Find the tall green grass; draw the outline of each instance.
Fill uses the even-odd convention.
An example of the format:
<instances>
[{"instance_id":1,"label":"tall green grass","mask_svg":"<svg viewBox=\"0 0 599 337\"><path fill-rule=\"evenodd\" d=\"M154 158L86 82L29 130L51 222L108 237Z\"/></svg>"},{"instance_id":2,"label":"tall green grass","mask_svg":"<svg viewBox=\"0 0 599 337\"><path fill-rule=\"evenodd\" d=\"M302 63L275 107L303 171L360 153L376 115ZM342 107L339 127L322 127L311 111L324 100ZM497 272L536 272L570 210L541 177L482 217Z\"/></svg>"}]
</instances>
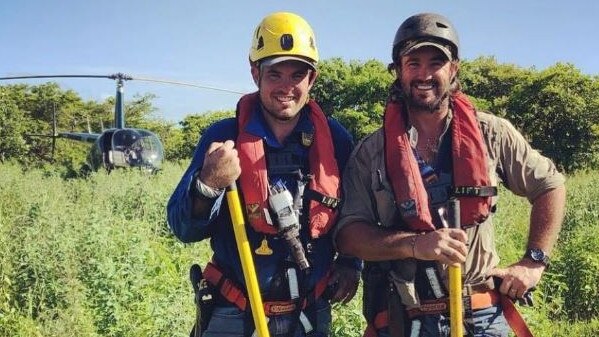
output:
<instances>
[{"instance_id":1,"label":"tall green grass","mask_svg":"<svg viewBox=\"0 0 599 337\"><path fill-rule=\"evenodd\" d=\"M599 273L599 191L599 172L581 172L567 178L567 202L565 219L550 265L533 295L537 304L531 308L520 308L532 330L538 336L599 336L599 284L597 280ZM528 234L530 206L526 200L514 196L504 189L500 189L499 207L495 219L498 250L504 266L518 261L523 254Z\"/></svg>"},{"instance_id":2,"label":"tall green grass","mask_svg":"<svg viewBox=\"0 0 599 337\"><path fill-rule=\"evenodd\" d=\"M183 169L171 166L173 173L169 175L166 171L152 177L137 171L98 172L87 179L64 180L50 173L41 171L21 172L17 166L3 165L0 176L0 299L0 336L186 336L193 316L192 293L186 277L189 264L198 260L206 260L207 250L204 244L186 246L177 242L169 233L165 220L164 209L166 200Z\"/></svg>"},{"instance_id":3,"label":"tall green grass","mask_svg":"<svg viewBox=\"0 0 599 337\"><path fill-rule=\"evenodd\" d=\"M207 243L181 244L169 231L165 218L165 205L185 167L168 163L158 175L147 175L137 171L97 172L85 179L64 179L52 169L42 169L23 172L18 165L0 164L0 336L28 337L33 336L187 336L194 319L193 293L188 278L189 265L196 262L204 264L211 256ZM568 182L568 210L564 228L549 271L536 292L537 306L523 311L537 336L593 336L599 334L599 290L595 278L599 273L599 208L598 172L572 176ZM502 191L496 222L498 247L505 265L516 261L522 254L528 227L528 206L526 202ZM359 293L349 305L334 307L333 337L360 336L365 326L361 313L361 299Z\"/></svg>"}]
</instances>

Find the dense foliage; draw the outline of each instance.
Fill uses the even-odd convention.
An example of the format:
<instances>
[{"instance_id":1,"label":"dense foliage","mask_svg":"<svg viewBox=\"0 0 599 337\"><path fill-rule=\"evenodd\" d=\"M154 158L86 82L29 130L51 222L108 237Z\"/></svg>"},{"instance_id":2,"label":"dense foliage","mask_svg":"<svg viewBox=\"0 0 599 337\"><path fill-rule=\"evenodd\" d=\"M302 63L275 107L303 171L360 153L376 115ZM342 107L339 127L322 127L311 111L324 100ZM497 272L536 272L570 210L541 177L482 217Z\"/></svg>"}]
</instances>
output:
<instances>
[{"instance_id":1,"label":"dense foliage","mask_svg":"<svg viewBox=\"0 0 599 337\"><path fill-rule=\"evenodd\" d=\"M557 64L544 70L526 69L510 64L499 64L491 57L482 57L471 61L465 60L461 62L460 77L463 88L479 108L507 118L520 129L536 148L553 159L559 166L569 172L580 169L599 169L599 78L583 74L571 64ZM102 102L84 101L74 92L61 90L55 82L34 86L24 84L0 86L0 161L15 159L27 166L39 165L41 159L53 158L70 172L76 172L85 157L85 146L73 145L72 141L63 140L57 143L56 153L53 157L51 142L46 138L28 136L32 134L52 134L52 111L57 113L59 130L83 131L87 129L98 132L112 123L114 102L112 97ZM322 61L319 67L320 73L311 94L320 104L325 112L336 118L350 130L356 141L380 127L388 88L393 79L384 64L376 60L346 62L337 58ZM125 108L127 124L133 127L147 128L158 134L163 141L167 159L173 161L189 158L204 129L214 120L234 115L233 111L200 112L188 115L178 126L156 117L159 113L152 105L153 94L145 94L127 102Z\"/></svg>"},{"instance_id":2,"label":"dense foliage","mask_svg":"<svg viewBox=\"0 0 599 337\"><path fill-rule=\"evenodd\" d=\"M188 278L188 268L193 263L206 263L210 257L208 243L181 244L170 232L165 220L165 206L168 198L184 169L182 165L167 164L158 175L146 175L139 171L96 172L85 179L62 179L59 172L46 168L23 171L18 164L0 163L0 336L28 337L37 336L57 337L102 336L187 336L194 319L193 293ZM599 200L599 173L577 173L568 180L568 209L565 224L549 270L535 293L536 306L522 310L536 336L596 336L599 332L599 286L596 281L599 270L599 256L593 253L599 249L599 208L595 200ZM525 200L501 191L496 223L497 239L503 266L513 262L521 257L527 233L529 207ZM359 294L349 305L334 307L333 337L360 337L364 327L361 311L361 299Z\"/></svg>"},{"instance_id":3,"label":"dense foliage","mask_svg":"<svg viewBox=\"0 0 599 337\"><path fill-rule=\"evenodd\" d=\"M323 62L319 67L320 74L312 90L312 95L325 112L329 113L347 127L355 139L360 139L377 129L382 124L382 115L389 85L392 81L392 77L383 64L373 60L362 63L355 61L346 63L340 59L336 58Z\"/></svg>"}]
</instances>

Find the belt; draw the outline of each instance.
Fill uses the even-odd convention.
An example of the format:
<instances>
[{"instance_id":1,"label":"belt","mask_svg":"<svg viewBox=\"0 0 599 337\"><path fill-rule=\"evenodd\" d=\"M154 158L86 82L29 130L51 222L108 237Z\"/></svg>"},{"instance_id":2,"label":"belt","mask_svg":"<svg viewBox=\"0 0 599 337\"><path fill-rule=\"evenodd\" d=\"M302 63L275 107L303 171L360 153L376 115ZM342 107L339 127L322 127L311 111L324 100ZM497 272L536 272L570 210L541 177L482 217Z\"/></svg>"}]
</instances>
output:
<instances>
[{"instance_id":1,"label":"belt","mask_svg":"<svg viewBox=\"0 0 599 337\"><path fill-rule=\"evenodd\" d=\"M532 333L516 308L513 302L508 296L499 294L498 290L487 290L487 291L473 294L464 297L465 307L466 310L478 310L488 308L495 305L501 304L506 321L517 337L533 337ZM406 310L407 316L411 319L419 316L433 314L447 314L449 310L448 298L421 302L421 306L416 308ZM363 337L377 337L376 330L388 327L389 311L385 310L377 313L373 321L368 323Z\"/></svg>"},{"instance_id":2,"label":"belt","mask_svg":"<svg viewBox=\"0 0 599 337\"><path fill-rule=\"evenodd\" d=\"M406 310L407 314L410 319L423 315L431 315L448 313L449 309L449 298L440 298L442 299L422 301L419 307ZM484 309L499 304L501 300L498 292L492 290L481 293L477 293L464 297L465 305L468 309L475 310Z\"/></svg>"}]
</instances>

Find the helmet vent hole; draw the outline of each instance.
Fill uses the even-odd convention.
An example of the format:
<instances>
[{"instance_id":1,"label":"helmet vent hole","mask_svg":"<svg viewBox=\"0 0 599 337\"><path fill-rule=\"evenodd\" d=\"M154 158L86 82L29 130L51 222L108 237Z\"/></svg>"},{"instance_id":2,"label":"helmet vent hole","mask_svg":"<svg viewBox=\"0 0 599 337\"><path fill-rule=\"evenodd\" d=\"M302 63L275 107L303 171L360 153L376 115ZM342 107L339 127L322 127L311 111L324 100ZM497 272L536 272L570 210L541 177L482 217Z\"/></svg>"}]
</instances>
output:
<instances>
[{"instance_id":1,"label":"helmet vent hole","mask_svg":"<svg viewBox=\"0 0 599 337\"><path fill-rule=\"evenodd\" d=\"M293 36L289 34L283 34L280 39L280 44L282 49L285 50L291 50L293 47L294 43L293 38Z\"/></svg>"},{"instance_id":2,"label":"helmet vent hole","mask_svg":"<svg viewBox=\"0 0 599 337\"><path fill-rule=\"evenodd\" d=\"M264 47L264 43L263 38L261 35L258 39L258 43L256 49L259 50L263 48Z\"/></svg>"},{"instance_id":3,"label":"helmet vent hole","mask_svg":"<svg viewBox=\"0 0 599 337\"><path fill-rule=\"evenodd\" d=\"M442 23L438 22L436 23L437 27L442 28L449 28L448 26Z\"/></svg>"}]
</instances>

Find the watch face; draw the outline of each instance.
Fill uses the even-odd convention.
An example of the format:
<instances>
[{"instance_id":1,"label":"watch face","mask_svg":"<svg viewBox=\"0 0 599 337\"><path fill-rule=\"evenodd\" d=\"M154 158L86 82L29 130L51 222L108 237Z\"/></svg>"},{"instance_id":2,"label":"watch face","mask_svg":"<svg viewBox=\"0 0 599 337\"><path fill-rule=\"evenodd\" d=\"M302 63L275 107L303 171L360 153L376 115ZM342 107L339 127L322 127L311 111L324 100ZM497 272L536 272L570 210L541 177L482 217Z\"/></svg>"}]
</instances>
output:
<instances>
[{"instance_id":1,"label":"watch face","mask_svg":"<svg viewBox=\"0 0 599 337\"><path fill-rule=\"evenodd\" d=\"M531 250L530 254L532 259L536 261L543 262L545 255L543 251L539 249L531 249Z\"/></svg>"}]
</instances>

